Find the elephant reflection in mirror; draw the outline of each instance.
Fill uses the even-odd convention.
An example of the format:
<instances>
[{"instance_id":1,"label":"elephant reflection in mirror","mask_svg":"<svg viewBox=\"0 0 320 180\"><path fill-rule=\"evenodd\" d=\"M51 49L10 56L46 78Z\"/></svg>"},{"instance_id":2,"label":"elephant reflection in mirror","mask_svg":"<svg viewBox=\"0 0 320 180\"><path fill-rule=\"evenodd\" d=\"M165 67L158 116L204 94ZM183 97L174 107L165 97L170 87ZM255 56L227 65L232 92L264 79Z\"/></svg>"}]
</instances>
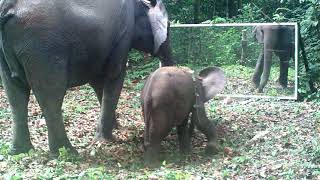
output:
<instances>
[{"instance_id":1,"label":"elephant reflection in mirror","mask_svg":"<svg viewBox=\"0 0 320 180\"><path fill-rule=\"evenodd\" d=\"M193 78L191 73L187 70L176 67L161 67L148 77L141 94L142 108L145 124L144 138L145 158L147 164L157 162L159 154L161 141L165 138L173 127L177 128L178 137L180 149L182 152L186 152L190 151L191 145L191 136L194 126L195 125L208 138L208 144L205 151L210 154L217 152L216 139L217 138L215 125L208 119L206 115L204 103L213 98L218 92L222 91L225 85L225 77L223 71L216 67L210 67L203 70ZM188 121L190 112L192 115L190 124Z\"/></svg>"},{"instance_id":2,"label":"elephant reflection in mirror","mask_svg":"<svg viewBox=\"0 0 320 180\"><path fill-rule=\"evenodd\" d=\"M288 83L288 76L289 60L294 57L294 25L262 25L255 27L253 32L255 40L263 45L262 49L257 62L254 74L252 80L256 88L258 88L258 92L263 92L263 89L267 83L270 73L272 62L272 51L279 57L280 61L280 71L279 82L282 87L286 88Z\"/></svg>"}]
</instances>

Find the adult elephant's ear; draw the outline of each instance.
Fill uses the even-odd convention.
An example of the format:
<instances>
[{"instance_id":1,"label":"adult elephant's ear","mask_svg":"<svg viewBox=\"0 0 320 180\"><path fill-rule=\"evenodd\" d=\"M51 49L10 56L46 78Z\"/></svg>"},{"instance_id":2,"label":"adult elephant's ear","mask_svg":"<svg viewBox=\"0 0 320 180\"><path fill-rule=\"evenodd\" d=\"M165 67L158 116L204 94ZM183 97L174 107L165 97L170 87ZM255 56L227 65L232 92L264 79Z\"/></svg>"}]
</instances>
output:
<instances>
[{"instance_id":1,"label":"adult elephant's ear","mask_svg":"<svg viewBox=\"0 0 320 180\"><path fill-rule=\"evenodd\" d=\"M216 67L211 67L204 69L199 73L199 77L198 77L201 81L203 88L204 97L204 102L205 102L211 99L217 94L223 90L226 82L226 79L224 73L220 68Z\"/></svg>"},{"instance_id":2,"label":"adult elephant's ear","mask_svg":"<svg viewBox=\"0 0 320 180\"><path fill-rule=\"evenodd\" d=\"M165 42L167 38L168 24L168 17L167 12L163 3L161 0L150 0L150 8L148 12L148 16L150 21L151 26L153 35L154 37L154 47L153 52L155 55L158 51L161 44ZM145 1L146 3L146 0L142 0Z\"/></svg>"},{"instance_id":3,"label":"adult elephant's ear","mask_svg":"<svg viewBox=\"0 0 320 180\"><path fill-rule=\"evenodd\" d=\"M255 40L260 43L263 43L264 41L264 39L263 26L255 26L253 31L253 35Z\"/></svg>"}]
</instances>

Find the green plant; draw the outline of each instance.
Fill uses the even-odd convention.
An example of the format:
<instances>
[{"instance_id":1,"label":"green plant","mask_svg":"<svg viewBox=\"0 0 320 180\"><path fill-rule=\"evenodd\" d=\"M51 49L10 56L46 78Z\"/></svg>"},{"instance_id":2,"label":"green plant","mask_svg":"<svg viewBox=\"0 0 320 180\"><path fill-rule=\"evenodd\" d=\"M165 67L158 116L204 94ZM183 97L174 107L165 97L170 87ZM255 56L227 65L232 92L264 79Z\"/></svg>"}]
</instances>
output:
<instances>
[{"instance_id":1,"label":"green plant","mask_svg":"<svg viewBox=\"0 0 320 180\"><path fill-rule=\"evenodd\" d=\"M78 177L78 179L108 179L106 180L110 179L113 179L112 176L106 173L104 167L98 167L96 168L90 168L85 171L81 172Z\"/></svg>"},{"instance_id":2,"label":"green plant","mask_svg":"<svg viewBox=\"0 0 320 180\"><path fill-rule=\"evenodd\" d=\"M59 154L58 159L59 161L63 161L68 162L68 161L73 162L79 161L80 159L80 157L79 156L74 154L73 152L72 154L70 150L65 148L65 147L59 149Z\"/></svg>"}]
</instances>

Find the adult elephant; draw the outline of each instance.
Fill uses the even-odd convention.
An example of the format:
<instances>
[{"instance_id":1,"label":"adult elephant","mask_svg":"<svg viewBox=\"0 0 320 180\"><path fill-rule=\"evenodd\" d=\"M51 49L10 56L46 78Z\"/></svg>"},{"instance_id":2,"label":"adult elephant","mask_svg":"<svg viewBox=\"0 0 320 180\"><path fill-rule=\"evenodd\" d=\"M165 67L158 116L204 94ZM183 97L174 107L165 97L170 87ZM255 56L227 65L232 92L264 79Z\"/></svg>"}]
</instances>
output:
<instances>
[{"instance_id":1,"label":"adult elephant","mask_svg":"<svg viewBox=\"0 0 320 180\"><path fill-rule=\"evenodd\" d=\"M289 60L294 57L294 26L284 25L263 25L261 26L256 26L253 31L255 40L263 45L260 55L256 64L255 72L252 79L257 89L258 87L258 92L263 92L263 89L267 83L270 73L272 62L272 51L279 57L280 61L280 71L279 82L282 87L287 87L288 79L288 74Z\"/></svg>"},{"instance_id":2,"label":"adult elephant","mask_svg":"<svg viewBox=\"0 0 320 180\"><path fill-rule=\"evenodd\" d=\"M1 59L1 75L5 89L13 114L13 141L11 153L15 154L25 152L32 148L27 121L27 107L31 88L44 114L48 128L49 148L53 153L57 153L59 148L65 147L75 151L68 139L64 127L61 108L65 94L68 88L89 83L93 88L101 105L101 111L97 131L97 138L112 139L112 131L114 124L115 111L125 75L128 52L132 47L160 57L163 66L172 65L168 28L169 24L167 14L163 3L159 0L49 0L3 0L0 5L2 28L1 34L3 50L1 54L6 58Z\"/></svg>"}]
</instances>

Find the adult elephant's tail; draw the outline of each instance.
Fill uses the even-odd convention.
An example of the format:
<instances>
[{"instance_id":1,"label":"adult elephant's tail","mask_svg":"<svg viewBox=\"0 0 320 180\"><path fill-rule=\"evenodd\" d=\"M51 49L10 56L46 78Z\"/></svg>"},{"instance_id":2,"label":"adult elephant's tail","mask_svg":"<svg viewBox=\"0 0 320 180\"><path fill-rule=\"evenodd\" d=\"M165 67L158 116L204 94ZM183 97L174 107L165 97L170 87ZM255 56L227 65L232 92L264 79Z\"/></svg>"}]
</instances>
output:
<instances>
[{"instance_id":1,"label":"adult elephant's tail","mask_svg":"<svg viewBox=\"0 0 320 180\"><path fill-rule=\"evenodd\" d=\"M24 71L22 67L18 61L16 55L13 50L13 49L7 41L10 41L6 38L5 33L5 26L7 22L11 19L15 17L15 8L14 8L17 2L17 0L1 0L0 3L0 50L3 55L4 56L0 59L4 61L3 65L8 67L9 71L10 71L12 80L17 81L17 83L21 84L21 83L25 85L27 81L25 75Z\"/></svg>"}]
</instances>

